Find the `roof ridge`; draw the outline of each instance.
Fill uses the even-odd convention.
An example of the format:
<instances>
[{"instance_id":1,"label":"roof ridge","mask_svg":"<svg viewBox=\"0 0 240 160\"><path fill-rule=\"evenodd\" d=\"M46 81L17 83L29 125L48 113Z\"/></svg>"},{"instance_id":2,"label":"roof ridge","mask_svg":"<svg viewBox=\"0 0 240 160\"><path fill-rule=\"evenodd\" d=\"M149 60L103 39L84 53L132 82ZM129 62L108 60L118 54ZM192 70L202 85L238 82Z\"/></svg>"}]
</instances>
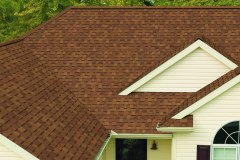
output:
<instances>
[{"instance_id":1,"label":"roof ridge","mask_svg":"<svg viewBox=\"0 0 240 160\"><path fill-rule=\"evenodd\" d=\"M55 16L44 22L28 32L21 36L15 39L4 42L0 42L0 47L8 45L14 44L23 40L28 37L37 30L41 28L51 22L59 18L71 10L78 9L240 9L240 6L71 6L69 7L68 7L59 13Z\"/></svg>"},{"instance_id":2,"label":"roof ridge","mask_svg":"<svg viewBox=\"0 0 240 160\"><path fill-rule=\"evenodd\" d=\"M240 6L70 6L72 7L68 7L71 9L240 9Z\"/></svg>"},{"instance_id":3,"label":"roof ridge","mask_svg":"<svg viewBox=\"0 0 240 160\"><path fill-rule=\"evenodd\" d=\"M0 47L1 47L17 43L24 40L26 38L30 36L30 35L46 25L51 22L59 18L63 15L70 11L72 7L69 7L65 9L59 13L55 16L44 22L33 29L32 29L23 35L15 39L10 40L5 42L0 42Z\"/></svg>"},{"instance_id":4,"label":"roof ridge","mask_svg":"<svg viewBox=\"0 0 240 160\"><path fill-rule=\"evenodd\" d=\"M23 40L29 36L37 30L41 28L47 24L60 17L71 10L76 9L240 9L240 6L72 6L68 7L61 12L56 15L33 29L18 38L4 42L0 42L0 47L16 43Z\"/></svg>"},{"instance_id":5,"label":"roof ridge","mask_svg":"<svg viewBox=\"0 0 240 160\"><path fill-rule=\"evenodd\" d=\"M22 37L15 39L4 42L2 42L0 43L0 47L1 47L13 44L17 43L23 40L24 38L25 37Z\"/></svg>"}]
</instances>

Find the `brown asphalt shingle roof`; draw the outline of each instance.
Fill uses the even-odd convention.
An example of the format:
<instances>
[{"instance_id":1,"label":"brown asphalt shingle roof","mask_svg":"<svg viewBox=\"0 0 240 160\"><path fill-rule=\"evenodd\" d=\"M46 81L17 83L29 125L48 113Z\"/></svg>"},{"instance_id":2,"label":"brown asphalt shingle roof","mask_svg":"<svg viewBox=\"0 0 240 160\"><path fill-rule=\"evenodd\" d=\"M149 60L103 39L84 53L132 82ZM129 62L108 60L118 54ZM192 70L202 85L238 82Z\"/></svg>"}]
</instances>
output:
<instances>
[{"instance_id":1,"label":"brown asphalt shingle roof","mask_svg":"<svg viewBox=\"0 0 240 160\"><path fill-rule=\"evenodd\" d=\"M70 107L63 107L77 111L68 115L79 113L91 117L86 134L95 135L97 130L101 133L99 139L87 137L79 124L75 129L84 134L76 139L68 137L58 148L66 144L64 152L57 149L54 153L60 156L76 154L80 143L72 142L79 139L84 140L83 146L94 150L93 154L79 152L79 157L96 154L97 149L87 142L101 144L106 137L106 129L113 130L118 133L158 133L155 128L158 122L164 126L192 126L192 115L178 121L165 118L169 115L180 105L184 103L187 98L191 97L194 93L132 93L127 96L119 96L118 93L154 68L160 65L197 39L203 40L231 60L238 64L240 60L240 20L240 7L210 8L145 8L95 8L70 8L48 22L42 25L10 46L7 52L18 55L21 50L13 49L19 45L24 46L24 52L29 53L29 58L33 58L32 54L39 58L46 68L41 65L34 67L37 63L20 71L29 72L36 67L43 71L35 77L35 90L28 91L31 87L21 88L20 79L25 84L29 84L28 79L24 82L25 78L15 74L17 87L6 81L5 88L10 88L22 93L18 100L14 100L15 107L11 110L5 110L10 113L18 110L19 101L24 101L35 98L36 102L31 101L33 106L40 104L51 107L55 106L59 107L65 103ZM38 89L42 87L52 96L45 103L38 95ZM5 135L23 146L22 141L17 140L20 134L12 135L11 129ZM43 139L36 140L40 133L33 136L28 135L31 140L30 144L37 146ZM50 70L57 78L48 83L49 75L45 70ZM21 62L15 64L10 60L12 68L8 68L8 72L14 72L14 66L22 66ZM43 156L41 150L28 148L28 143L25 148L31 151L31 153L39 152L39 156ZM59 98L62 94L69 98L69 104ZM51 85L64 87L56 91L51 91ZM52 157L50 153L59 140L52 140L56 141L46 154ZM55 127L64 116L60 117L51 123ZM13 92L6 92L8 100L15 96ZM16 130L23 124L15 125L11 122L10 126ZM74 116L77 122L82 124L82 120L78 116ZM42 128L37 126L29 129L34 131ZM59 132L60 139L69 129L64 133ZM27 91L31 93L35 91L33 95L24 93ZM48 144L42 143L44 149ZM50 115L54 112L43 112ZM81 104L75 102L76 97ZM20 56L12 59L25 58ZM64 91L65 86L68 90ZM28 132L27 128L23 131Z\"/></svg>"},{"instance_id":2,"label":"brown asphalt shingle roof","mask_svg":"<svg viewBox=\"0 0 240 160\"><path fill-rule=\"evenodd\" d=\"M128 96L118 96L118 93L144 75L153 68L161 64L173 55L177 53L197 39L201 39L228 57L232 56L238 63L240 59L239 49L240 37L240 8L222 8L220 9L212 8L116 8L72 8L48 23L40 27L24 39L24 43L37 55L78 98L81 102L85 104L94 115L109 129L122 133L156 133L155 127L157 122L161 121L164 116L184 101L192 93L133 93Z\"/></svg>"},{"instance_id":3,"label":"brown asphalt shingle roof","mask_svg":"<svg viewBox=\"0 0 240 160\"><path fill-rule=\"evenodd\" d=\"M110 132L87 110L87 108L80 104L72 92L65 88L63 84L45 68L44 64L41 63L37 57L33 55L26 45L21 42L10 45L4 46L0 48L0 91L0 133L40 159L44 160L75 159L87 159L92 160L95 156Z\"/></svg>"}]
</instances>

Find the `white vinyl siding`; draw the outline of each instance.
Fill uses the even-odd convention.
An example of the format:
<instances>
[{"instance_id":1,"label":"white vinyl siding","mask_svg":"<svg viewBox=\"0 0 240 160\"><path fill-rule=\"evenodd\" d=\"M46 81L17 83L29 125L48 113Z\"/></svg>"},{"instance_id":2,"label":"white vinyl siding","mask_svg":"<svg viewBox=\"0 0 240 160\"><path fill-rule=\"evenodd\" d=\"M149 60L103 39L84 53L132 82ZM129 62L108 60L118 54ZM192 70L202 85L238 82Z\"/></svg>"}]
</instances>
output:
<instances>
[{"instance_id":1,"label":"white vinyl siding","mask_svg":"<svg viewBox=\"0 0 240 160\"><path fill-rule=\"evenodd\" d=\"M221 62L202 49L198 48L181 60L143 85L134 92L195 92L212 82L231 70L231 69Z\"/></svg>"},{"instance_id":2,"label":"white vinyl siding","mask_svg":"<svg viewBox=\"0 0 240 160\"><path fill-rule=\"evenodd\" d=\"M153 139L148 139L147 144L147 160L171 160L171 140L163 140L165 139L159 140L155 140L156 143L158 148L157 150L151 150L152 145L153 143Z\"/></svg>"},{"instance_id":3,"label":"white vinyl siding","mask_svg":"<svg viewBox=\"0 0 240 160\"><path fill-rule=\"evenodd\" d=\"M212 145L213 140L218 130L226 124L233 121L240 121L240 84L237 84L230 89L213 100L200 108L193 113L194 119L194 131L187 133L175 133L173 136L173 144L176 146L173 146L173 160L196 160L196 151L197 145Z\"/></svg>"},{"instance_id":4,"label":"white vinyl siding","mask_svg":"<svg viewBox=\"0 0 240 160\"><path fill-rule=\"evenodd\" d=\"M10 149L5 146L6 145L1 144L1 141L0 144L0 160L24 160L23 158L16 153L14 152Z\"/></svg>"}]
</instances>

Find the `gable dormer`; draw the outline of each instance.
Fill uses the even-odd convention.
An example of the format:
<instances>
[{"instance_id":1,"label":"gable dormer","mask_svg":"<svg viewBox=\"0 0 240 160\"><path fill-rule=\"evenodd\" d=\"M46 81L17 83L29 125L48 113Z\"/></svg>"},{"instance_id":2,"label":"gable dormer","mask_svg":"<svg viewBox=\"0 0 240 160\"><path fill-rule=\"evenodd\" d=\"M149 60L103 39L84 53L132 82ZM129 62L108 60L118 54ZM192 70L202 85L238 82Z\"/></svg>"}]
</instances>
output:
<instances>
[{"instance_id":1,"label":"gable dormer","mask_svg":"<svg viewBox=\"0 0 240 160\"><path fill-rule=\"evenodd\" d=\"M198 40L177 54L143 77L121 92L119 95L127 95L133 92L195 92L199 90L233 69L237 68L236 64L228 59L217 51L202 41Z\"/></svg>"}]
</instances>

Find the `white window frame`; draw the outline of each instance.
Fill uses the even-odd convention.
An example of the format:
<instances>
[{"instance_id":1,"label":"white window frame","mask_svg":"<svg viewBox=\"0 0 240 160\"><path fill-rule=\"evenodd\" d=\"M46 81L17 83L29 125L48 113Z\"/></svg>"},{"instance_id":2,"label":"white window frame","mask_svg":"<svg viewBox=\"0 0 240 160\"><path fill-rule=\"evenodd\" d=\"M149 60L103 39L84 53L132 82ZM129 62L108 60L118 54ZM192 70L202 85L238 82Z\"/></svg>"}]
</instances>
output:
<instances>
[{"instance_id":1,"label":"white window frame","mask_svg":"<svg viewBox=\"0 0 240 160\"><path fill-rule=\"evenodd\" d=\"M234 148L236 151L236 156L235 154L236 160L239 160L240 156L239 158L240 144L233 144L235 145L229 144L213 144L211 148L211 160L214 160L214 156L213 158L214 154L214 149L217 148L223 149L226 148Z\"/></svg>"},{"instance_id":2,"label":"white window frame","mask_svg":"<svg viewBox=\"0 0 240 160\"><path fill-rule=\"evenodd\" d=\"M214 148L235 148L236 150L236 159L239 160L240 160L240 140L239 138L240 134L238 136L238 140L237 144L214 144L214 139L211 146L211 150L210 154L211 160L215 160L213 158L214 152ZM229 136L227 137L231 137L232 133L238 132L240 133L240 120L235 120L235 121L228 122L228 123L223 125L217 132L214 137L215 140L215 138L217 133L222 129L223 129L223 131ZM223 127L233 122L237 121L239 122L239 130L239 131L237 131L230 133L229 135L228 131L227 133Z\"/></svg>"}]
</instances>

